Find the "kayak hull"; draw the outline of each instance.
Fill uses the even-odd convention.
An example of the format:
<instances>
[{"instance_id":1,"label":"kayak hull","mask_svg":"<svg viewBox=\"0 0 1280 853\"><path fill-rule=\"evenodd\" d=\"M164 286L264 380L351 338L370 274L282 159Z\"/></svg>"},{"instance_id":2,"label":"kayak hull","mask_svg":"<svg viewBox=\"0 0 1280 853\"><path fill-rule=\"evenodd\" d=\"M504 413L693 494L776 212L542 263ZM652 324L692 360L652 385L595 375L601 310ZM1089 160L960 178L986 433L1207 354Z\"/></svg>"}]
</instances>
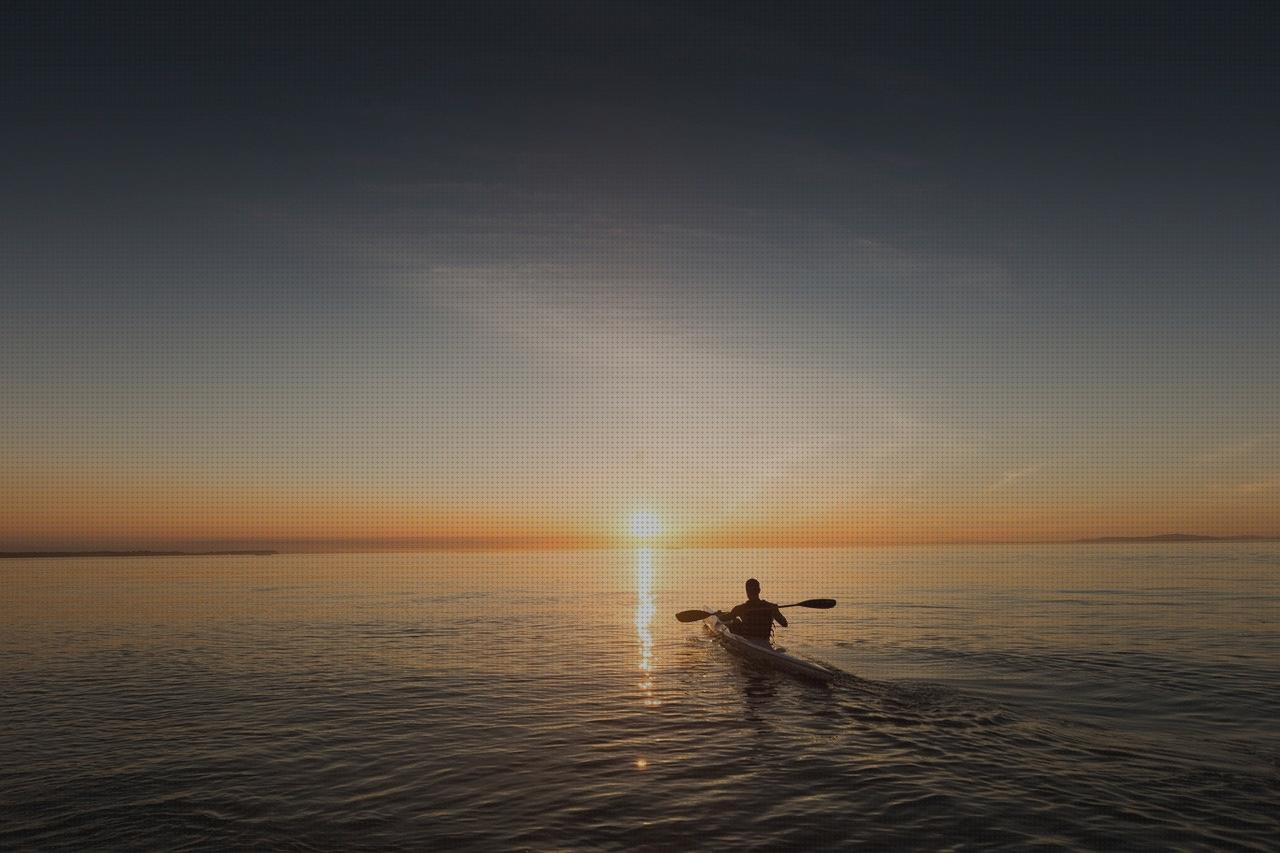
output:
<instances>
[{"instance_id":1,"label":"kayak hull","mask_svg":"<svg viewBox=\"0 0 1280 853\"><path fill-rule=\"evenodd\" d=\"M704 629L721 642L728 650L746 658L809 680L824 682L831 682L837 676L834 670L795 656L775 648L767 641L757 641L733 633L726 624L719 619L717 615L713 615L703 621Z\"/></svg>"}]
</instances>

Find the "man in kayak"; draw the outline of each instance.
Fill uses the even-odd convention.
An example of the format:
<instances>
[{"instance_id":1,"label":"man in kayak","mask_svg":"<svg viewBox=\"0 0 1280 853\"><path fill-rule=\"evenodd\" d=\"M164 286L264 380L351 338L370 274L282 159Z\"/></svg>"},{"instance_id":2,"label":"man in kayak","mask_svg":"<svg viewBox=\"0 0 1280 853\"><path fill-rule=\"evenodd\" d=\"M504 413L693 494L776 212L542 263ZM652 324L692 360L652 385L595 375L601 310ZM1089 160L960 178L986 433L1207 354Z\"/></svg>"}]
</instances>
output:
<instances>
[{"instance_id":1,"label":"man in kayak","mask_svg":"<svg viewBox=\"0 0 1280 853\"><path fill-rule=\"evenodd\" d=\"M735 634L752 639L766 642L770 640L775 620L781 627L787 627L787 621L776 604L760 599L760 582L754 578L750 578L745 585L748 600L732 609L726 616L722 614L721 618Z\"/></svg>"}]
</instances>

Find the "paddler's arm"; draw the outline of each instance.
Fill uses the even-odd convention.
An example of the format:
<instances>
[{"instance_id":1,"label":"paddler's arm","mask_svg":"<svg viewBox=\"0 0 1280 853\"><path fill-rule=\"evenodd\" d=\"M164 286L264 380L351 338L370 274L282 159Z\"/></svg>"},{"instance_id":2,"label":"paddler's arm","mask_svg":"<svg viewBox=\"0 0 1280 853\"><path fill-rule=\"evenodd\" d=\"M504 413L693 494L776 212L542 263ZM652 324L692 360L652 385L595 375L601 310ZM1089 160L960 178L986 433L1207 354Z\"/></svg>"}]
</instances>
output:
<instances>
[{"instance_id":1,"label":"paddler's arm","mask_svg":"<svg viewBox=\"0 0 1280 853\"><path fill-rule=\"evenodd\" d=\"M729 612L719 611L717 614L721 620L723 622L727 625L731 625L741 620L740 619L739 611L742 605L737 605Z\"/></svg>"},{"instance_id":2,"label":"paddler's arm","mask_svg":"<svg viewBox=\"0 0 1280 853\"><path fill-rule=\"evenodd\" d=\"M781 614L780 609L775 605L773 609L773 618L781 627L788 627L788 622L783 614Z\"/></svg>"}]
</instances>

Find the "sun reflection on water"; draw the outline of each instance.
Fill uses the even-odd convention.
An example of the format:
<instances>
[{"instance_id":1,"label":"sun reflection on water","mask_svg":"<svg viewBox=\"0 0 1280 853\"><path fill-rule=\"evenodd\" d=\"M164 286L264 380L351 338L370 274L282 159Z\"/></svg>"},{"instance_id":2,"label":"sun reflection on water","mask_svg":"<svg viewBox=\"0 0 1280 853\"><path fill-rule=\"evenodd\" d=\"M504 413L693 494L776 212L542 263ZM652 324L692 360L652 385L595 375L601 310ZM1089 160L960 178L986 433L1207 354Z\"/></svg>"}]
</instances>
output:
<instances>
[{"instance_id":1,"label":"sun reflection on water","mask_svg":"<svg viewBox=\"0 0 1280 853\"><path fill-rule=\"evenodd\" d=\"M642 676L639 686L643 693L643 701L646 706L655 706L661 703L654 695L654 686L652 673L654 662L653 650L654 646L651 625L656 609L653 593L654 558L653 549L645 547L636 550L636 572L635 576L636 600L635 620L639 649L638 667Z\"/></svg>"}]
</instances>

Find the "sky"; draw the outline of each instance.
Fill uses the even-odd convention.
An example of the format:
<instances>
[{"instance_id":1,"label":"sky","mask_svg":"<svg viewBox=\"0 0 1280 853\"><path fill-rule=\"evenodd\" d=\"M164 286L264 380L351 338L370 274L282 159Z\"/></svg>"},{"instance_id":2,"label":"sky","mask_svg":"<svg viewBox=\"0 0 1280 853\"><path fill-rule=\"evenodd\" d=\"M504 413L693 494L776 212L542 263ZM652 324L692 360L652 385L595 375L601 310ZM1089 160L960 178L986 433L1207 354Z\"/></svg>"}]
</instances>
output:
<instances>
[{"instance_id":1,"label":"sky","mask_svg":"<svg viewBox=\"0 0 1280 853\"><path fill-rule=\"evenodd\" d=\"M0 548L180 547L192 543L542 547L615 542L638 512L657 516L668 544L758 546L1057 539L1169 533L1280 535L1280 59L1280 12L1274 4L688 3L5 4L0 49L0 488Z\"/></svg>"}]
</instances>

